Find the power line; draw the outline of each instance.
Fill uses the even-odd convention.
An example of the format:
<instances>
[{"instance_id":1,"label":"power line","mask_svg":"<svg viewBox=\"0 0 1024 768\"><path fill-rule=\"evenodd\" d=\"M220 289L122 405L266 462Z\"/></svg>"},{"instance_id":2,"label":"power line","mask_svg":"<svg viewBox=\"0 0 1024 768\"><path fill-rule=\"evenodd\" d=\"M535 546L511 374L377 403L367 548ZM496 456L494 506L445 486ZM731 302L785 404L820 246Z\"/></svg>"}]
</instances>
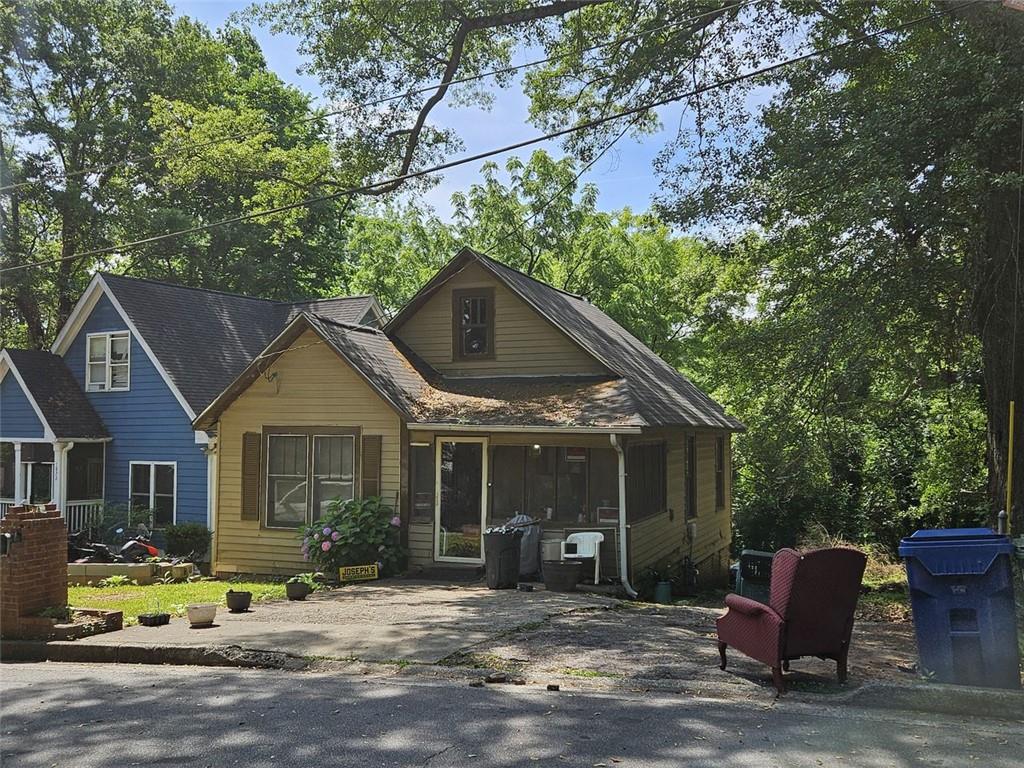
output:
<instances>
[{"instance_id":1,"label":"power line","mask_svg":"<svg viewBox=\"0 0 1024 768\"><path fill-rule=\"evenodd\" d=\"M635 119L627 122L626 126L608 142L564 184L529 215L521 220L521 224L526 225L533 221L560 197L575 186L582 176L591 168L620 140L625 136L638 120ZM497 243L499 237L509 236L509 229L503 226L500 234L490 240L484 250L492 249Z\"/></svg>"},{"instance_id":2,"label":"power line","mask_svg":"<svg viewBox=\"0 0 1024 768\"><path fill-rule=\"evenodd\" d=\"M283 123L281 127L301 125L347 114L363 109L375 107L448 87L507 74L559 60L634 41L679 25L692 23L706 17L744 8L758 0L743 0L733 5L725 5L718 9L669 22L633 35L580 49L570 53L559 54L497 69L420 87L401 93L382 97L336 110L314 114ZM230 141L253 137L253 132L244 131L201 142L175 151L142 153L113 162L76 170L59 177L65 181L72 178L94 174L149 158L159 159L183 151L194 157L195 152ZM0 186L0 193L28 186L43 184L42 180L31 180Z\"/></svg>"},{"instance_id":3,"label":"power line","mask_svg":"<svg viewBox=\"0 0 1024 768\"><path fill-rule=\"evenodd\" d=\"M966 3L939 12L916 18L910 21L784 60L768 66L720 80L698 88L555 131L461 158L374 182L268 209L246 213L209 223L100 248L85 251L55 259L42 260L0 269L0 273L9 272L86 257L122 251L180 236L206 231L221 226L247 221L349 196L370 192L378 188L411 180L568 135L627 117L635 116L669 104L766 74L881 36L904 30L923 22L939 18L970 5Z\"/></svg>"}]
</instances>

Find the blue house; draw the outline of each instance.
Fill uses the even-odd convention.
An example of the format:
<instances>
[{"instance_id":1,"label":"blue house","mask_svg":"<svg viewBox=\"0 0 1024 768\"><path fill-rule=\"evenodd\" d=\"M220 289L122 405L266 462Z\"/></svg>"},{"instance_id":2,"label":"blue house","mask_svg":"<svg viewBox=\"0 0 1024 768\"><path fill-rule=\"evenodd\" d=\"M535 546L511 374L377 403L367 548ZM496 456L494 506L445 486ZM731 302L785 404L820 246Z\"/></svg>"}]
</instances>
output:
<instances>
[{"instance_id":1,"label":"blue house","mask_svg":"<svg viewBox=\"0 0 1024 768\"><path fill-rule=\"evenodd\" d=\"M380 327L384 317L373 296L354 296L303 302L280 302L98 272L88 286L49 351L6 349L0 351L0 517L14 502L56 503L74 530L105 503L147 512L155 529L190 521L210 525L215 438L191 427L194 420L248 364L303 310L345 322Z\"/></svg>"}]
</instances>

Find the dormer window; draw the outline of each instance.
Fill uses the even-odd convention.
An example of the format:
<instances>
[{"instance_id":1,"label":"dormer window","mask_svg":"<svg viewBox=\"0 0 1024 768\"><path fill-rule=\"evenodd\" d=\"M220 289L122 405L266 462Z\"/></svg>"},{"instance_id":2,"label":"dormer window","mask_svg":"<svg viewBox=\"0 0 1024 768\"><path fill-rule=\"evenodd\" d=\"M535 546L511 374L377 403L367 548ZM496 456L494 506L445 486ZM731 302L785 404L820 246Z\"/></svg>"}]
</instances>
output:
<instances>
[{"instance_id":1,"label":"dormer window","mask_svg":"<svg viewBox=\"0 0 1024 768\"><path fill-rule=\"evenodd\" d=\"M494 357L494 290L489 288L465 289L453 291L453 326L454 336L453 343L454 357L458 360L490 359Z\"/></svg>"},{"instance_id":2,"label":"dormer window","mask_svg":"<svg viewBox=\"0 0 1024 768\"><path fill-rule=\"evenodd\" d=\"M129 390L130 348L130 333L125 332L89 334L87 338L86 390L95 392L100 391L125 391Z\"/></svg>"}]
</instances>

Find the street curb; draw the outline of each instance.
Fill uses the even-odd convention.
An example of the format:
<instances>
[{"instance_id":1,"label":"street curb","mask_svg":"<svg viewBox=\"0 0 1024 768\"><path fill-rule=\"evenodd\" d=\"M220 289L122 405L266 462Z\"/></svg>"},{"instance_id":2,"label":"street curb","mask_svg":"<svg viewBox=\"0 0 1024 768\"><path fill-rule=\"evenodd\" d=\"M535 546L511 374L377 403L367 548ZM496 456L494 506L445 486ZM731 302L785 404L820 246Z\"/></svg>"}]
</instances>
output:
<instances>
[{"instance_id":1,"label":"street curb","mask_svg":"<svg viewBox=\"0 0 1024 768\"><path fill-rule=\"evenodd\" d=\"M750 704L792 703L826 706L846 706L1024 722L1024 691L982 688L934 683L866 683L848 692L825 695L792 691L779 700L767 694L762 702L756 689L739 691L732 686L641 678L603 679L600 685L588 685L580 679L551 677L551 681L560 683L566 692L587 693L662 693L738 700ZM4 641L0 646L0 662L69 662L204 666L271 669L291 671L335 671L341 673L362 674L382 664L373 661L307 659L282 652L247 649L236 645L203 647L187 646L111 645L80 644L73 641ZM449 667L427 664L413 664L393 671L396 677L445 679L451 681L482 679L492 670Z\"/></svg>"},{"instance_id":2,"label":"street curb","mask_svg":"<svg viewBox=\"0 0 1024 768\"><path fill-rule=\"evenodd\" d=\"M1024 690L997 689L935 683L903 684L881 683L867 683L840 698L843 703L863 707L906 711L910 710L927 713L1024 722Z\"/></svg>"},{"instance_id":3,"label":"street curb","mask_svg":"<svg viewBox=\"0 0 1024 768\"><path fill-rule=\"evenodd\" d=\"M0 659L4 662L37 662L42 661L92 663L113 663L209 666L282 669L295 671L307 668L308 661L282 652L249 650L238 646L216 646L206 647L184 646L110 645L79 644L72 641L35 642L31 641L5 641L0 646Z\"/></svg>"}]
</instances>

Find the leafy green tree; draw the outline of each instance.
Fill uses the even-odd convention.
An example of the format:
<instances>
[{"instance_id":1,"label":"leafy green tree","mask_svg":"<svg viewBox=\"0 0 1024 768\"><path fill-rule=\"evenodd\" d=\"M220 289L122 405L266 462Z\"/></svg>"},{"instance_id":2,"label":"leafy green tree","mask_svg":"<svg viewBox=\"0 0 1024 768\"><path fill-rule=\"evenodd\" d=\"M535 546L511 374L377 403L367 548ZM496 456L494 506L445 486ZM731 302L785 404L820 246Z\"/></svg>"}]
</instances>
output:
<instances>
[{"instance_id":1,"label":"leafy green tree","mask_svg":"<svg viewBox=\"0 0 1024 768\"><path fill-rule=\"evenodd\" d=\"M480 98L481 82L455 82L507 64L515 47L540 47L553 59L524 78L532 117L540 127L560 128L665 99L678 99L693 111L697 126L669 143L656 164L665 181L659 201L663 218L679 227L708 222L735 231L753 225L765 235L764 261L754 267L771 274L770 308L779 322L761 329L794 348L785 377L823 417L838 403L854 402L870 408L871 376L882 350L891 352L891 363L926 385L937 373L967 383L978 373L987 422L988 494L992 511L1001 505L1007 459L1008 401L1020 388L1024 346L1013 334L1013 307L1020 303L1015 215L1020 179L1017 162L1024 84L1024 14L995 3L910 2L906 0L757 2L725 0L683 4L665 0L550 2L363 3L352 0L265 4L262 16L298 36L332 95L356 101L442 82L446 86L375 111L362 141L395 135L397 146L375 145L399 171L455 144L456 135L418 131L436 103ZM813 48L824 53L760 78L687 96L693 90ZM609 123L571 136L566 145L582 161L592 156L622 124ZM963 349L980 343L980 370L965 369ZM751 107L751 90L756 84L772 96L767 108ZM657 126L656 114L642 111L632 130L645 132ZM1024 502L1024 473L1016 473L1014 496ZM890 28L896 29L850 45L839 44Z\"/></svg>"},{"instance_id":2,"label":"leafy green tree","mask_svg":"<svg viewBox=\"0 0 1024 768\"><path fill-rule=\"evenodd\" d=\"M202 25L185 18L174 19L165 0L42 0L0 7L0 177L7 190L0 195L4 268L42 261L46 264L3 274L2 342L45 346L63 322L93 271L98 268L280 298L318 295L346 272L336 253L345 236L347 200L343 198L208 229L205 225L335 191L363 174L334 162L325 120L310 115L310 98L271 74L255 40L245 31L231 27L215 36ZM89 255L91 251L165 232L192 228L194 233L129 249Z\"/></svg>"}]
</instances>

